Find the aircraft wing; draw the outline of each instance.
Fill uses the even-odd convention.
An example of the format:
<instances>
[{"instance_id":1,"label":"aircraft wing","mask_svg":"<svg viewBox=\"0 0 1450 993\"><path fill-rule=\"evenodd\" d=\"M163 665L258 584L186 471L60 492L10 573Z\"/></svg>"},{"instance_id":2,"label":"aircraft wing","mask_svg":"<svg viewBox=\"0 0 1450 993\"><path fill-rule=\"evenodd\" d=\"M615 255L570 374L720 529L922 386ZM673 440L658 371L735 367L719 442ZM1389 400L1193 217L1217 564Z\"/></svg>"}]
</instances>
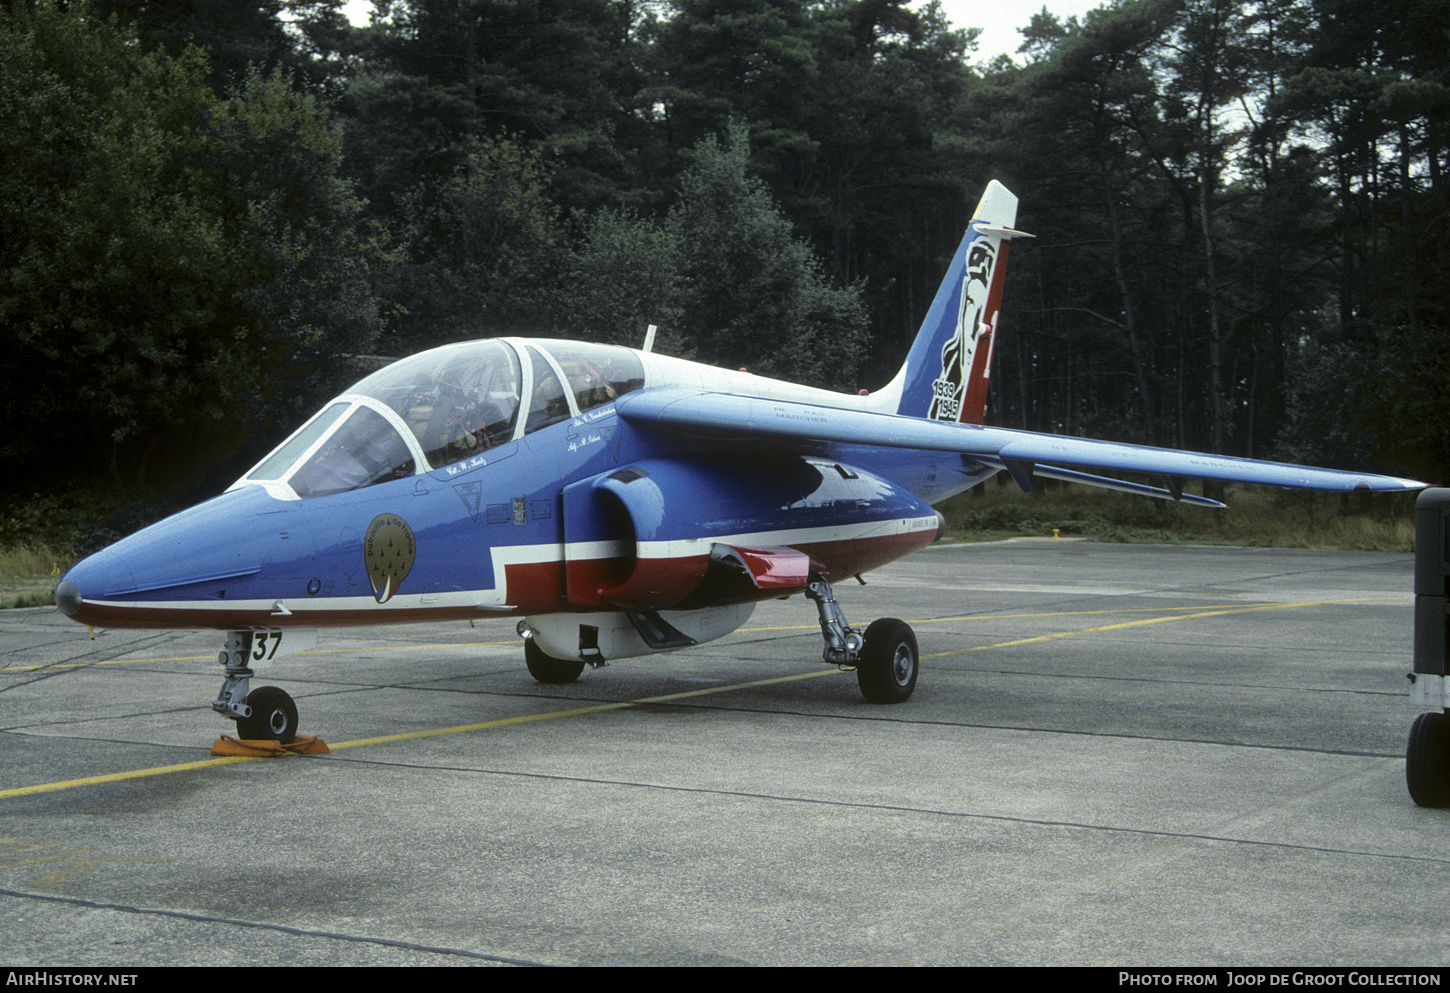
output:
<instances>
[{"instance_id":1,"label":"aircraft wing","mask_svg":"<svg viewBox=\"0 0 1450 993\"><path fill-rule=\"evenodd\" d=\"M921 418L679 388L662 388L635 392L618 400L619 415L635 425L720 438L768 438L800 442L826 442L956 453L1007 469L1025 490L1035 474L1160 496L1170 495L1212 506L1223 505L1181 494L1181 480L1191 478L1326 491L1411 491L1425 488L1425 482L1401 478L990 427L942 422ZM1091 475L1085 469L1167 476L1173 481L1169 491Z\"/></svg>"}]
</instances>

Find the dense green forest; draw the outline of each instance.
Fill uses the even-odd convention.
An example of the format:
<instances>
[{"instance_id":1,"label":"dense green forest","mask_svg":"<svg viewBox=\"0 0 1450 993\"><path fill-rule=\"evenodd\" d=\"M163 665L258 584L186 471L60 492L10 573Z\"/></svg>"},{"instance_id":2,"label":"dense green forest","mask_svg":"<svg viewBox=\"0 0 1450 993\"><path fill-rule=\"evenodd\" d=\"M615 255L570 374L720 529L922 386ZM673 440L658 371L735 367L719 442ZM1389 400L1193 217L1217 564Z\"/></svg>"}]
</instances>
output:
<instances>
[{"instance_id":1,"label":"dense green forest","mask_svg":"<svg viewBox=\"0 0 1450 993\"><path fill-rule=\"evenodd\" d=\"M0 15L0 319L6 486L36 493L94 480L125 491L206 489L227 483L317 404L360 373L360 356L400 355L446 341L500 334L557 335L636 344L658 323L661 351L844 390L880 387L899 365L984 184L996 177L1022 197L1018 226L1038 236L1012 253L988 420L1006 426L1403 473L1444 482L1450 475L1450 160L1450 0L1117 0L1066 24L1043 12L1025 29L1020 60L979 61L973 31L952 29L936 5L879 0L379 0L370 26L349 25L337 0L97 0L71 3L11 0Z\"/></svg>"}]
</instances>

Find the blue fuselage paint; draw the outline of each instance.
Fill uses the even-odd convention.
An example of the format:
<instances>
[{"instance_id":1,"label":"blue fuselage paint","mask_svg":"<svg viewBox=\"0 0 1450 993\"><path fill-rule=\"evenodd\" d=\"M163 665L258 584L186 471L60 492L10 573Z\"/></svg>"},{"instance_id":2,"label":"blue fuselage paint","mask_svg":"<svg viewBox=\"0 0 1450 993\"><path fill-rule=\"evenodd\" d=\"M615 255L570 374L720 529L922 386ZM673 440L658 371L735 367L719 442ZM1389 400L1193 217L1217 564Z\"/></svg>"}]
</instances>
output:
<instances>
[{"instance_id":1,"label":"blue fuselage paint","mask_svg":"<svg viewBox=\"0 0 1450 993\"><path fill-rule=\"evenodd\" d=\"M969 485L970 474L958 456L843 445L820 445L810 458L767 444L689 438L636 428L609 406L569 418L458 464L357 489L303 500L281 498L262 485L245 485L149 527L78 564L65 578L80 589L85 607L75 619L112 626L213 628L319 626L583 609L570 599L565 576L566 547L583 548L606 569L608 560L642 555L639 549L669 549L679 558L704 555L714 540L822 549L822 563L831 573L858 572L857 560L877 564L895 554L857 554L876 530L891 549L901 543L906 520L917 533L933 512L921 496ZM598 477L598 492L626 485L603 477L630 467L644 476L632 492L651 491L661 502L643 527L630 520L623 536L618 511L597 501L565 522L565 489ZM369 558L369 529L386 516L403 523L412 540L385 565Z\"/></svg>"}]
</instances>

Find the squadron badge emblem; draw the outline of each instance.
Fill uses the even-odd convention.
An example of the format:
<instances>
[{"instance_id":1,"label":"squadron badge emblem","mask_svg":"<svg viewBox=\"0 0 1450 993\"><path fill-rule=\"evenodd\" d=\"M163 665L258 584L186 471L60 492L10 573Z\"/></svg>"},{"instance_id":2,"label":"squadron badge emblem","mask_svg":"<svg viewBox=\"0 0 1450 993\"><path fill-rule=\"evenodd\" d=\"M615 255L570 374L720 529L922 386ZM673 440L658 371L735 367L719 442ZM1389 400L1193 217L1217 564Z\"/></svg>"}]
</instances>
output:
<instances>
[{"instance_id":1,"label":"squadron badge emblem","mask_svg":"<svg viewBox=\"0 0 1450 993\"><path fill-rule=\"evenodd\" d=\"M375 518L369 526L364 539L364 560L373 593L378 603L384 603L392 597L409 573L414 563L416 546L414 535L405 521L393 514L383 514Z\"/></svg>"}]
</instances>

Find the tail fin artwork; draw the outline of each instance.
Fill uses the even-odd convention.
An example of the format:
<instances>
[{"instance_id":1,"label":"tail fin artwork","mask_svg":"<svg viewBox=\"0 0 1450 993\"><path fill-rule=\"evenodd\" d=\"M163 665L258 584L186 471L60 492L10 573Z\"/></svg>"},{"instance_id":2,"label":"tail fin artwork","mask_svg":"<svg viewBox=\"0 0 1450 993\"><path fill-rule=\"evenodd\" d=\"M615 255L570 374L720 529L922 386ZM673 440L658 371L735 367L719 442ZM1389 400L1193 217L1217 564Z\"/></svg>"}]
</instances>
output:
<instances>
[{"instance_id":1,"label":"tail fin artwork","mask_svg":"<svg viewBox=\"0 0 1450 993\"><path fill-rule=\"evenodd\" d=\"M883 400L899 395L896 413L942 421L981 424L984 417L993 339L999 314L1006 260L1010 239L1033 236L1014 230L1018 198L994 179L985 190L898 377L878 394Z\"/></svg>"}]
</instances>

